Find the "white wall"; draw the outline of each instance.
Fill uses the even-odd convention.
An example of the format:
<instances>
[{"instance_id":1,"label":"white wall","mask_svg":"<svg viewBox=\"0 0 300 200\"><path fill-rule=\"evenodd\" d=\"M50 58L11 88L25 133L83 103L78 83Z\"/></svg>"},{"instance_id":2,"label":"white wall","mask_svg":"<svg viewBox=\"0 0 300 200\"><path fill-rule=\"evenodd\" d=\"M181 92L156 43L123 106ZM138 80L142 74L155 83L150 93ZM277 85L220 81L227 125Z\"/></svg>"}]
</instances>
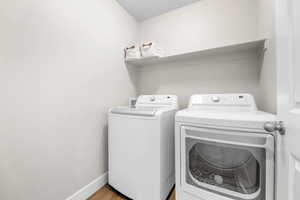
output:
<instances>
[{"instance_id":1,"label":"white wall","mask_svg":"<svg viewBox=\"0 0 300 200\"><path fill-rule=\"evenodd\" d=\"M139 27L139 31L140 43L147 41L153 41L157 43L166 50L166 55L172 55L206 48L210 48L234 43L257 39L258 37L258 12L256 0L201 0L201 1L142 22ZM261 97L259 81L260 65L258 57L251 52L242 52L239 54L223 54L208 58L200 58L189 63L184 62L180 63L170 63L166 65L146 67L138 70L137 81L138 93L144 94L157 93L171 93L178 94L181 100L181 105L185 106L190 95L198 93L248 92L255 96L261 109L263 105Z\"/></svg>"},{"instance_id":2,"label":"white wall","mask_svg":"<svg viewBox=\"0 0 300 200\"><path fill-rule=\"evenodd\" d=\"M238 41L243 42L248 40L257 39L257 0L202 0L198 2L172 11L157 17L142 22L139 26L139 32L140 42L151 41L157 42L158 44L166 49L166 54L169 55L177 54L206 48L210 48L238 42Z\"/></svg>"},{"instance_id":3,"label":"white wall","mask_svg":"<svg viewBox=\"0 0 300 200\"><path fill-rule=\"evenodd\" d=\"M49 1L31 0L5 0L0 2L0 89L1 93L0 108L0 200L62 200L107 171L107 134L106 115L109 107L128 103L128 97L135 95L135 90L123 62L122 48L136 39L136 22L115 1L107 0L92 0L88 1L74 0L53 0Z\"/></svg>"},{"instance_id":4,"label":"white wall","mask_svg":"<svg viewBox=\"0 0 300 200\"><path fill-rule=\"evenodd\" d=\"M166 64L162 64L153 66L146 66L137 69L137 91L141 94L175 94L179 96L179 102L181 107L187 106L189 98L192 94L219 93L234 93L238 92L245 93L245 92L253 94L256 98L258 105L261 106L260 90L259 83L259 75L260 69L259 64L259 60L255 51L245 51L238 53L224 53L207 57L200 57L196 59L188 60L184 60L181 62L170 62Z\"/></svg>"}]
</instances>

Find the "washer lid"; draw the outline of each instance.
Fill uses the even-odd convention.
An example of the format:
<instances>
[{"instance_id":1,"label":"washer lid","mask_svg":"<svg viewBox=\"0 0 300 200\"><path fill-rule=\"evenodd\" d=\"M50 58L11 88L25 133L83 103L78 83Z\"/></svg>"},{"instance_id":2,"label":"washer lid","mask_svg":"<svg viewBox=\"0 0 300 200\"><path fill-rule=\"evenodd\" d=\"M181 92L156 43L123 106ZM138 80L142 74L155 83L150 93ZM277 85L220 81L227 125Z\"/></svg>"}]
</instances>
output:
<instances>
[{"instance_id":1,"label":"washer lid","mask_svg":"<svg viewBox=\"0 0 300 200\"><path fill-rule=\"evenodd\" d=\"M251 111L221 111L213 109L198 109L200 110L192 109L186 109L181 111L177 112L176 117L176 122L184 122L189 123L206 124L216 126L236 127L247 128L263 129L264 123L270 121L275 121L276 117L275 115L260 111L255 110Z\"/></svg>"},{"instance_id":2,"label":"washer lid","mask_svg":"<svg viewBox=\"0 0 300 200\"><path fill-rule=\"evenodd\" d=\"M109 112L116 114L130 115L143 116L155 116L157 109L153 108L137 108L121 107L116 107L118 108L114 108Z\"/></svg>"}]
</instances>

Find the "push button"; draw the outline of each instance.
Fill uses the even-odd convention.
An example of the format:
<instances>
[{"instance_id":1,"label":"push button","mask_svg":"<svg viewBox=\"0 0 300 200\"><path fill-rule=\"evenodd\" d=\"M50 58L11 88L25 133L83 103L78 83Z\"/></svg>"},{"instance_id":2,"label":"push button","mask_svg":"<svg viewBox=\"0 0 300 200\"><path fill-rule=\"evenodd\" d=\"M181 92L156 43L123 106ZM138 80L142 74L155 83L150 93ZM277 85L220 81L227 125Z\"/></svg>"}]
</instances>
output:
<instances>
[{"instance_id":1,"label":"push button","mask_svg":"<svg viewBox=\"0 0 300 200\"><path fill-rule=\"evenodd\" d=\"M220 97L216 96L213 96L212 99L213 102L216 103L220 102Z\"/></svg>"},{"instance_id":2,"label":"push button","mask_svg":"<svg viewBox=\"0 0 300 200\"><path fill-rule=\"evenodd\" d=\"M151 96L150 99L151 102L154 102L155 100L155 96Z\"/></svg>"}]
</instances>

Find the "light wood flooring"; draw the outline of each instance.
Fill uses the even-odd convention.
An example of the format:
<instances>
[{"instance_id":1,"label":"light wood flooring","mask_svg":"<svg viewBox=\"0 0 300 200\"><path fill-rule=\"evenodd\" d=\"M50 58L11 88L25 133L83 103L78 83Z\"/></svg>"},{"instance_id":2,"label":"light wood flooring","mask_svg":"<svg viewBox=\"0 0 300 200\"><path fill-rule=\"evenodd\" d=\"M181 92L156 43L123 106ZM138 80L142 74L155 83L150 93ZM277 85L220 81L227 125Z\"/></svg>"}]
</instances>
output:
<instances>
[{"instance_id":1,"label":"light wood flooring","mask_svg":"<svg viewBox=\"0 0 300 200\"><path fill-rule=\"evenodd\" d=\"M87 200L128 200L128 199L120 194L119 194L110 187L109 186L105 186L98 191L92 196ZM175 200L175 191L174 189L168 200Z\"/></svg>"}]
</instances>

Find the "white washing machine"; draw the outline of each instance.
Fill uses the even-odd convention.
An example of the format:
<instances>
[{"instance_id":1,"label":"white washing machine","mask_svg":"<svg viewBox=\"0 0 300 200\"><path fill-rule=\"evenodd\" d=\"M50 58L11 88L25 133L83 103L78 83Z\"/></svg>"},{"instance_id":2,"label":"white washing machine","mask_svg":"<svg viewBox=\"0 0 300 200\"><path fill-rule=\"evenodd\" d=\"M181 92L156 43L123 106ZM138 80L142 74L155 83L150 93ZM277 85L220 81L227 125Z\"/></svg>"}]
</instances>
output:
<instances>
[{"instance_id":1,"label":"white washing machine","mask_svg":"<svg viewBox=\"0 0 300 200\"><path fill-rule=\"evenodd\" d=\"M253 97L248 94L215 94L213 95L195 95L191 97L188 109L180 111L176 114L175 142L176 162L176 200L274 200L274 175L275 139L273 134L264 130L264 123L275 121L275 116L264 112L258 111Z\"/></svg>"},{"instance_id":2,"label":"white washing machine","mask_svg":"<svg viewBox=\"0 0 300 200\"><path fill-rule=\"evenodd\" d=\"M177 97L173 95L144 95L138 97L135 108L122 107L114 108L109 111L109 131L108 135L109 141L109 184L121 193L134 200L165 200L175 183L175 166L174 127L175 114L178 109Z\"/></svg>"}]
</instances>

